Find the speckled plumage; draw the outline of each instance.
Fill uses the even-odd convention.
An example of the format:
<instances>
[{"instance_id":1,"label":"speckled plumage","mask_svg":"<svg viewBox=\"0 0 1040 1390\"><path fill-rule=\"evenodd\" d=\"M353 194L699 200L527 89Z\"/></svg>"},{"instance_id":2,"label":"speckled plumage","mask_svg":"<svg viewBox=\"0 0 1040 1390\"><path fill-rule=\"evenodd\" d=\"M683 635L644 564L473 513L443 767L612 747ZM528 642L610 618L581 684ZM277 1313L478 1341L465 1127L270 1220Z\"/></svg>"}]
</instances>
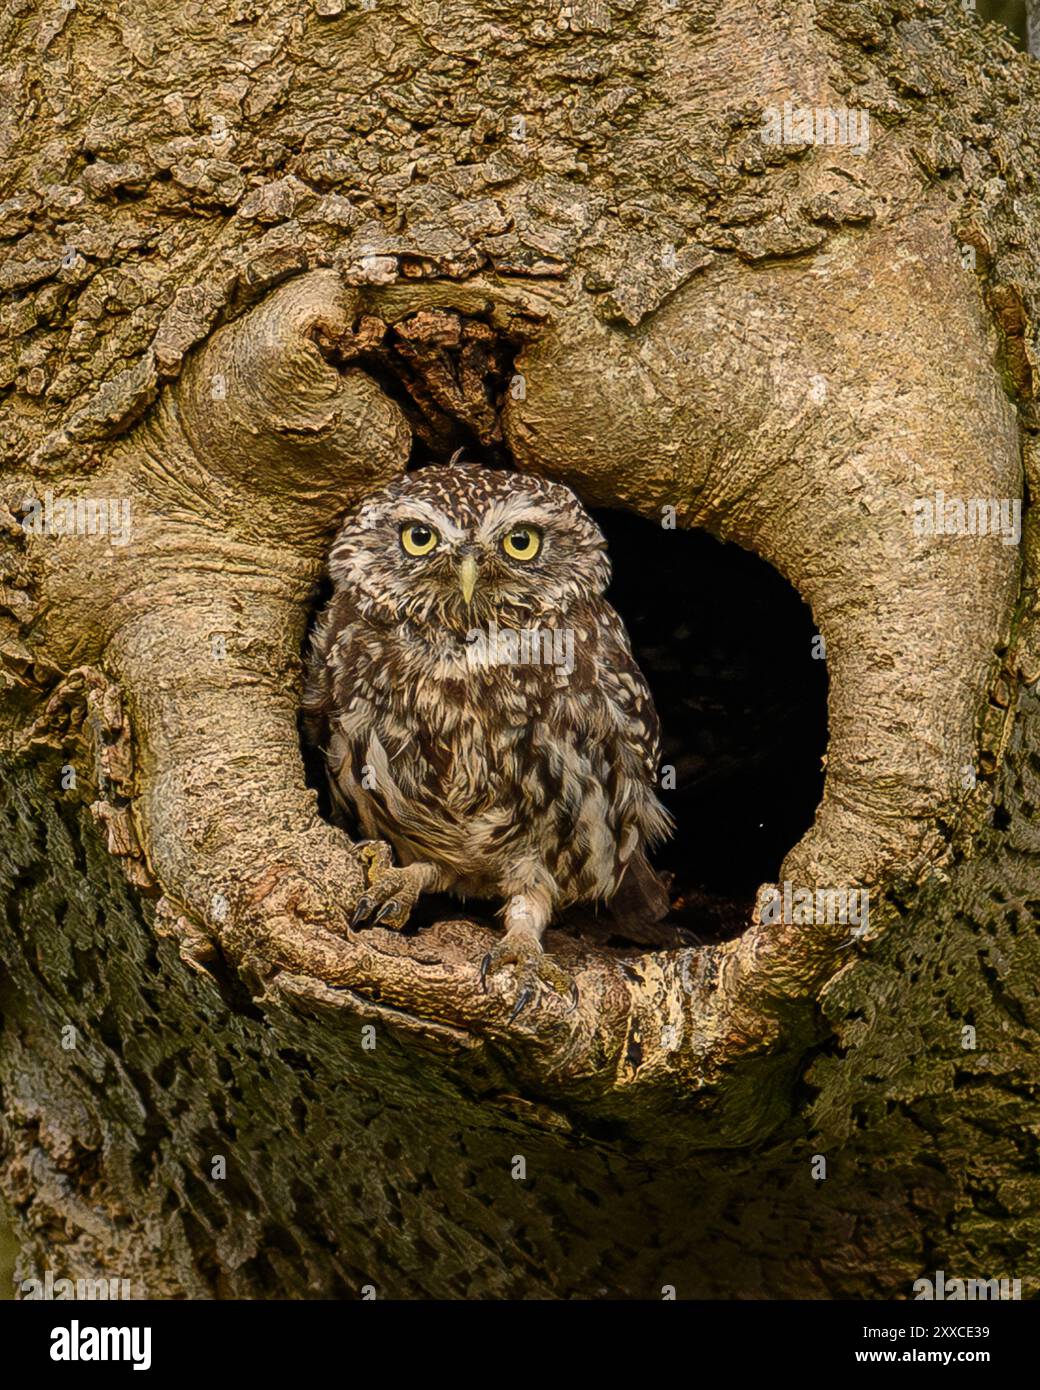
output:
<instances>
[{"instance_id":1,"label":"speckled plumage","mask_svg":"<svg viewBox=\"0 0 1040 1390\"><path fill-rule=\"evenodd\" d=\"M329 556L334 595L315 627L308 664L304 719L310 736L325 753L333 798L369 839L392 845L399 868L374 851L366 907L387 925L401 925L420 891L449 890L460 896L504 900L508 945L494 954L545 975L532 961L543 929L557 911L577 901L609 901L633 866L645 872L644 846L668 833L669 821L654 792L659 752L657 719L648 688L632 656L624 625L603 595L610 573L603 535L569 488L531 476L456 464L413 472L367 498L343 524ZM402 528L416 526L406 539L436 533L434 552L418 557L405 553ZM534 546L528 527L541 542L532 559L509 558L505 544ZM459 574L467 554L474 586L467 604ZM515 640L525 661L497 663Z\"/></svg>"}]
</instances>

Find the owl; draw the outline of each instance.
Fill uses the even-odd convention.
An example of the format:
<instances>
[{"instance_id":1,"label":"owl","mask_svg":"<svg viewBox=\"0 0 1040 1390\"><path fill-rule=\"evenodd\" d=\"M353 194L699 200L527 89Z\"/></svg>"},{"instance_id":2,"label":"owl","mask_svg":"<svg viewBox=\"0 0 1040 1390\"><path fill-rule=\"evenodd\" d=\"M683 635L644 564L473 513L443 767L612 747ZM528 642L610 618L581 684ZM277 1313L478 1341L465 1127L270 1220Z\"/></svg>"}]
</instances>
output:
<instances>
[{"instance_id":1,"label":"owl","mask_svg":"<svg viewBox=\"0 0 1040 1390\"><path fill-rule=\"evenodd\" d=\"M603 595L611 574L604 536L571 490L558 482L452 461L405 475L367 498L345 519L329 554L333 596L314 627L307 663L303 727L324 756L333 807L362 834L368 884L351 921L401 928L421 893L440 892L500 903L505 935L482 961L480 983L507 965L515 967L516 1015L544 986L577 997L569 977L543 952L542 935L551 921L572 903L610 903L623 884L658 883L646 859L647 848L670 833L671 820L656 796L660 729L648 687L633 657L623 622Z\"/></svg>"}]
</instances>

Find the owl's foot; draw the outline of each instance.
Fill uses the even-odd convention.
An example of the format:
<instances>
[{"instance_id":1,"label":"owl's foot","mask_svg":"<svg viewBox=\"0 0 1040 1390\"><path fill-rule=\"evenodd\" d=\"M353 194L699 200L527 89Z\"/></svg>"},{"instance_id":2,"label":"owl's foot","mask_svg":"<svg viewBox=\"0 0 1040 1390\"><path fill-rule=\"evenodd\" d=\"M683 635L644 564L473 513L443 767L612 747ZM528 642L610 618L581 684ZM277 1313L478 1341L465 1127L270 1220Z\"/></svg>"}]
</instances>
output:
<instances>
[{"instance_id":1,"label":"owl's foot","mask_svg":"<svg viewBox=\"0 0 1040 1390\"><path fill-rule=\"evenodd\" d=\"M537 936L530 931L513 928L483 959L480 971L480 986L486 994L488 978L510 963L516 967L517 996L510 1018L512 1023L532 1000L537 1000L544 985L560 996L570 998L569 1014L576 1007L578 1000L578 987L570 976L545 954Z\"/></svg>"},{"instance_id":2,"label":"owl's foot","mask_svg":"<svg viewBox=\"0 0 1040 1390\"><path fill-rule=\"evenodd\" d=\"M415 863L401 868L393 865L389 846L379 841L365 841L356 847L365 869L366 886L354 909L350 924L353 929L365 924L399 931L406 925L411 912L421 893L434 886L439 874L431 864Z\"/></svg>"}]
</instances>

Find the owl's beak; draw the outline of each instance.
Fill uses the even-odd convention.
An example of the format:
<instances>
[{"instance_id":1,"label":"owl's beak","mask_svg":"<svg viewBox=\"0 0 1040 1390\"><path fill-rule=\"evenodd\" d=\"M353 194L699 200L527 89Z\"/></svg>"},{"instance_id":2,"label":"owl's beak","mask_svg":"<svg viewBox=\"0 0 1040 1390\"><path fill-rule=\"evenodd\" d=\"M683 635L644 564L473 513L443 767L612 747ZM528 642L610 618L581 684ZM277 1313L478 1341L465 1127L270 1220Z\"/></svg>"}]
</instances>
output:
<instances>
[{"instance_id":1,"label":"owl's beak","mask_svg":"<svg viewBox=\"0 0 1040 1390\"><path fill-rule=\"evenodd\" d=\"M459 568L459 581L461 590L465 603L469 606L476 585L478 574L478 566L476 560L470 555L466 555L462 558Z\"/></svg>"}]
</instances>

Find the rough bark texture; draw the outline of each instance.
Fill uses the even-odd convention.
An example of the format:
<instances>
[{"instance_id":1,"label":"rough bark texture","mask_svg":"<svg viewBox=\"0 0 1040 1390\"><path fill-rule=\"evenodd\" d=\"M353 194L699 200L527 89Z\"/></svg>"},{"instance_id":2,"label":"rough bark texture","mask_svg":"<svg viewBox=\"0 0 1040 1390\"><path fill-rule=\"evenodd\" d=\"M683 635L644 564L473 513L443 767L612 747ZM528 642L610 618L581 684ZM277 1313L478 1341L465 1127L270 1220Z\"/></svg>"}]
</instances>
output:
<instances>
[{"instance_id":1,"label":"rough bark texture","mask_svg":"<svg viewBox=\"0 0 1040 1390\"><path fill-rule=\"evenodd\" d=\"M1035 533L1020 546L913 533L915 497L1020 497L1034 467L1038 206L1034 176L1040 96L1032 64L956 5L879 0L856 3L502 6L350 5L165 5L146 20L102 0L69 8L10 5L4 17L3 361L5 774L0 1072L4 1186L23 1230L23 1267L128 1277L153 1296L302 1294L581 1295L903 1296L921 1272L1037 1278L1036 1060L1040 753ZM473 441L571 483L585 499L705 528L768 559L810 604L828 648L830 737L823 803L779 873L797 885L870 888L871 932L849 946L847 925L769 925L758 911L737 939L692 950L625 952L549 936L582 990L575 1015L553 1006L509 1024L510 999L474 988L490 929L462 916L409 936L345 931L363 871L306 786L297 734L299 654L329 535L349 502L408 463L412 439ZM20 504L45 492L132 500L131 543L25 535ZM870 110L870 150L763 145L762 111L785 103ZM429 350L429 328L449 316L463 341L496 343L493 412L461 359ZM525 391L500 391L508 357Z\"/></svg>"}]
</instances>

